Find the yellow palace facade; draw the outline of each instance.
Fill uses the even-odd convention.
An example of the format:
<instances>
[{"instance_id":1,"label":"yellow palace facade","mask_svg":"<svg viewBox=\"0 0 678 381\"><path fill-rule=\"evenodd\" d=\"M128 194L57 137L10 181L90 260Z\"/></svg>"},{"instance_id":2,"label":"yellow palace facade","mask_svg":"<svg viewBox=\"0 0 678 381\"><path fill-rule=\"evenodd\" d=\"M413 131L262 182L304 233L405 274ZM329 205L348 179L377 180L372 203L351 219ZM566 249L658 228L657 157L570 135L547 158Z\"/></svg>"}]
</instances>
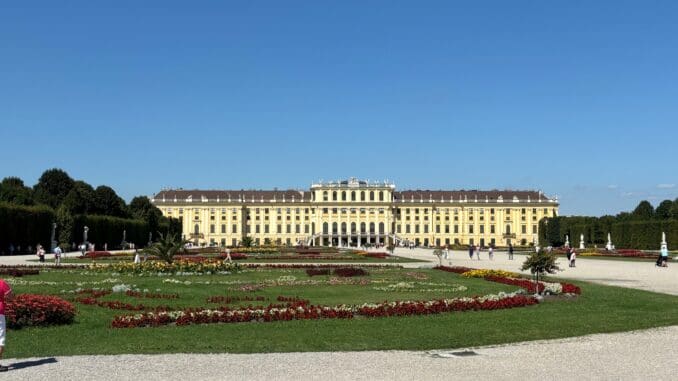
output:
<instances>
[{"instance_id":1,"label":"yellow palace facade","mask_svg":"<svg viewBox=\"0 0 678 381\"><path fill-rule=\"evenodd\" d=\"M201 245L237 246L245 236L251 237L255 244L346 246L378 245L382 244L440 246L456 244L467 245L524 245L534 242L537 236L539 219L558 215L558 201L537 191L419 190L397 191L394 183L361 181L353 178L345 181L313 183L309 191L299 190L162 190L150 200L167 216L181 220L184 238Z\"/></svg>"}]
</instances>

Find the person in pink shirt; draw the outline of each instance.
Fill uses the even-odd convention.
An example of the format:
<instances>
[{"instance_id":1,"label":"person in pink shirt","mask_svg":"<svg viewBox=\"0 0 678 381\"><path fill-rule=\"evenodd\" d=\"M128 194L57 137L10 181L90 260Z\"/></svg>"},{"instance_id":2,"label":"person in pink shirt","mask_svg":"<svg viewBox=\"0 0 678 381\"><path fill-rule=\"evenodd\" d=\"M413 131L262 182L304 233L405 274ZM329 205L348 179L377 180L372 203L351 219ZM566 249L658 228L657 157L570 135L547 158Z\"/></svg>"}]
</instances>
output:
<instances>
[{"instance_id":1,"label":"person in pink shirt","mask_svg":"<svg viewBox=\"0 0 678 381\"><path fill-rule=\"evenodd\" d=\"M0 279L0 359L1 361L4 350L6 331L5 306L7 302L11 300L12 296L12 291L9 285L2 279ZM8 367L0 365L0 372L4 372L8 370Z\"/></svg>"}]
</instances>

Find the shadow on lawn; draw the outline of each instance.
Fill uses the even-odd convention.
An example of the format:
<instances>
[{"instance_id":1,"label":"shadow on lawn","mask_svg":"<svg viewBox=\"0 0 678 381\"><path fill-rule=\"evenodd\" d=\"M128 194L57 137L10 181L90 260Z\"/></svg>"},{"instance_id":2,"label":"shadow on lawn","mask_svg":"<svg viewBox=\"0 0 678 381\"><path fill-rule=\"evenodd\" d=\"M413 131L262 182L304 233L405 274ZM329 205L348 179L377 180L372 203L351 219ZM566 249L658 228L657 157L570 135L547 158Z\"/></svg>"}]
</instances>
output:
<instances>
[{"instance_id":1,"label":"shadow on lawn","mask_svg":"<svg viewBox=\"0 0 678 381\"><path fill-rule=\"evenodd\" d=\"M26 368L48 364L57 363L57 360L53 357L49 357L51 358L48 358L37 360L18 362L12 364L8 367L12 370L16 370Z\"/></svg>"}]
</instances>

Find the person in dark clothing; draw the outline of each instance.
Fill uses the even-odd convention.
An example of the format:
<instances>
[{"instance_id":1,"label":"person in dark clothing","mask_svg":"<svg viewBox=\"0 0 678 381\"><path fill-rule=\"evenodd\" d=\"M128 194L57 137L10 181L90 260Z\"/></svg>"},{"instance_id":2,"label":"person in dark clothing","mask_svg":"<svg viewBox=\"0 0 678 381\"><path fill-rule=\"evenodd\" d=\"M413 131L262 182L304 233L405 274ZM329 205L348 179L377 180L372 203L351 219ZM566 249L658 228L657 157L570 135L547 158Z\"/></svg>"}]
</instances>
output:
<instances>
[{"instance_id":1,"label":"person in dark clothing","mask_svg":"<svg viewBox=\"0 0 678 381\"><path fill-rule=\"evenodd\" d=\"M469 245L469 255L470 259L473 259L473 255L474 249L473 245Z\"/></svg>"},{"instance_id":2,"label":"person in dark clothing","mask_svg":"<svg viewBox=\"0 0 678 381\"><path fill-rule=\"evenodd\" d=\"M511 243L509 243L508 253L509 255L509 260L513 260L513 251L514 251L513 247Z\"/></svg>"}]
</instances>

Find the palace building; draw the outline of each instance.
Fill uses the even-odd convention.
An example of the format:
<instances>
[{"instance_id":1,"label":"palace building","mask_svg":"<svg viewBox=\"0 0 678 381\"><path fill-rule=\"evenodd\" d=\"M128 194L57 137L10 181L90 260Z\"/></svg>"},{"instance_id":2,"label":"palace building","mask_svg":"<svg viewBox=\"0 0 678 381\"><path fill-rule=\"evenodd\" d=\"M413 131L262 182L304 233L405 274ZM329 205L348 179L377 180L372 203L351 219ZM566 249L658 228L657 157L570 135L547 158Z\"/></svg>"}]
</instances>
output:
<instances>
[{"instance_id":1,"label":"palace building","mask_svg":"<svg viewBox=\"0 0 678 381\"><path fill-rule=\"evenodd\" d=\"M182 224L184 238L201 245L237 246L245 236L251 237L256 245L271 244L292 245L355 246L383 244L437 246L457 244L466 245L525 245L535 241L538 233L538 223L542 218L558 216L558 198L552 199L538 191L493 190L489 191L469 190L396 190L394 183L360 181L353 178L345 181L315 183L309 190L162 190L150 200L168 217L178 218Z\"/></svg>"}]
</instances>

